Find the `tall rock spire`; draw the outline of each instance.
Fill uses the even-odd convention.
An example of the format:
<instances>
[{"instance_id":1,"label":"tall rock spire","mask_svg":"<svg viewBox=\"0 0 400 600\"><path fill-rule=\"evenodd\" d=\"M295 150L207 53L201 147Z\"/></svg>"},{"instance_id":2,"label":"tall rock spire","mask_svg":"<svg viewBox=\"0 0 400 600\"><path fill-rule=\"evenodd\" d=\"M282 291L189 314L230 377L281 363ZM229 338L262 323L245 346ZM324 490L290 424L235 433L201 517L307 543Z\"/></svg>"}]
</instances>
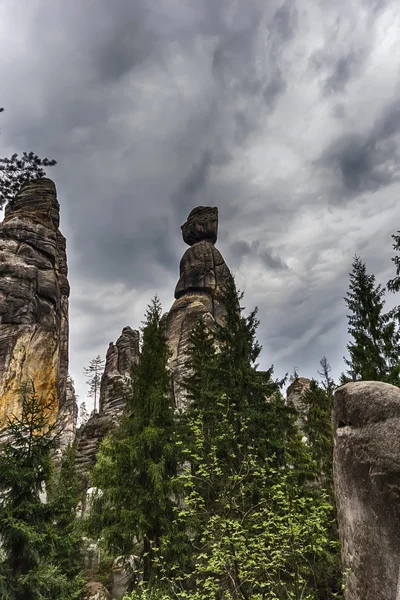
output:
<instances>
[{"instance_id":1,"label":"tall rock spire","mask_svg":"<svg viewBox=\"0 0 400 600\"><path fill-rule=\"evenodd\" d=\"M176 405L180 410L185 408L185 393L181 382L186 372L187 348L191 331L200 319L206 319L209 323L220 322L225 313L225 309L219 298L230 278L231 274L221 254L215 246L218 233L218 211L217 207L198 206L191 211L186 221L181 227L183 239L190 247L184 254L180 263L180 277L175 290L175 301L167 317L167 332L171 353L171 368L173 372L173 391Z\"/></svg>"},{"instance_id":2,"label":"tall rock spire","mask_svg":"<svg viewBox=\"0 0 400 600\"><path fill-rule=\"evenodd\" d=\"M5 217L0 226L0 430L6 425L8 417L19 414L21 408L19 390L24 383L32 383L38 396L51 401L55 419L65 403L68 367L68 308L69 286L67 276L66 242L59 230L59 206L54 183L49 179L43 178L25 184L12 202L5 208Z\"/></svg>"}]
</instances>

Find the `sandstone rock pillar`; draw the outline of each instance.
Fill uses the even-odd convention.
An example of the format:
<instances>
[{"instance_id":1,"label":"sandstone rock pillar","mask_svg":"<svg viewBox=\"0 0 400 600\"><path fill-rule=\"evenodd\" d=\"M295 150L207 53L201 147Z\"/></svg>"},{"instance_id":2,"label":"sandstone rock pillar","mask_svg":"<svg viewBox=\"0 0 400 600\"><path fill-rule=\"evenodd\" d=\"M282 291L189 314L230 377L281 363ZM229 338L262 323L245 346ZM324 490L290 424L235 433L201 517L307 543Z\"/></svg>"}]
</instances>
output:
<instances>
[{"instance_id":1,"label":"sandstone rock pillar","mask_svg":"<svg viewBox=\"0 0 400 600\"><path fill-rule=\"evenodd\" d=\"M65 403L68 367L68 305L69 287L67 278L66 241L59 230L59 205L54 184L50 179L42 178L24 185L13 201L6 206L4 219L0 226L0 430L6 425L8 417L19 414L21 410L19 388L26 382L33 383L37 395L51 401L54 420Z\"/></svg>"},{"instance_id":2,"label":"sandstone rock pillar","mask_svg":"<svg viewBox=\"0 0 400 600\"><path fill-rule=\"evenodd\" d=\"M226 310L219 300L219 296L231 277L230 272L221 254L215 246L218 230L218 209L213 207L198 206L191 211L186 222L181 226L183 239L190 247L183 256L180 263L180 278L175 290L175 301L168 314L167 321L167 334L171 352L171 367L173 374L173 393L177 409L185 409L185 393L182 387L181 382L186 370L187 347L191 331L198 321L205 318L211 323L222 319Z\"/></svg>"},{"instance_id":3,"label":"sandstone rock pillar","mask_svg":"<svg viewBox=\"0 0 400 600\"><path fill-rule=\"evenodd\" d=\"M348 572L345 600L400 600L400 569L400 389L382 382L369 381L349 383L337 389L334 395L333 425L334 429L334 479L342 553L343 569Z\"/></svg>"}]
</instances>

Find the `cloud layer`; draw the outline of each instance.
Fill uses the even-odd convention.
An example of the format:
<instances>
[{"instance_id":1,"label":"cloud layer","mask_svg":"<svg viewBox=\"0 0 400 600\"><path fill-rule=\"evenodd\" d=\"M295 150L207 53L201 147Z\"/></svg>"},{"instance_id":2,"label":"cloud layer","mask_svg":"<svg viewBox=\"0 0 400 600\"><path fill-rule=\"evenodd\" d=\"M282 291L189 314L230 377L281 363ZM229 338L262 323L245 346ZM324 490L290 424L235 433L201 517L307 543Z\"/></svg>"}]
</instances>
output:
<instances>
[{"instance_id":1,"label":"cloud layer","mask_svg":"<svg viewBox=\"0 0 400 600\"><path fill-rule=\"evenodd\" d=\"M296 366L303 376L315 376L321 356L326 354L337 376L341 372L347 334L344 301L352 258L356 252L366 259L370 270L384 283L391 276L391 236L399 227L400 80L397 57L400 53L400 6L394 1L262 0L160 0L32 1L21 3L5 0L0 5L0 75L2 83L0 153L31 150L59 161L49 174L55 180L62 208L62 228L67 237L71 288L71 370L82 398L86 394L81 368L97 354L104 355L109 342L116 339L124 325L139 326L148 300L158 292L166 311L172 303L180 258L185 249L179 227L195 204L211 204L220 207L219 247L245 293L245 305L259 307L264 366L274 363L279 376Z\"/></svg>"}]
</instances>

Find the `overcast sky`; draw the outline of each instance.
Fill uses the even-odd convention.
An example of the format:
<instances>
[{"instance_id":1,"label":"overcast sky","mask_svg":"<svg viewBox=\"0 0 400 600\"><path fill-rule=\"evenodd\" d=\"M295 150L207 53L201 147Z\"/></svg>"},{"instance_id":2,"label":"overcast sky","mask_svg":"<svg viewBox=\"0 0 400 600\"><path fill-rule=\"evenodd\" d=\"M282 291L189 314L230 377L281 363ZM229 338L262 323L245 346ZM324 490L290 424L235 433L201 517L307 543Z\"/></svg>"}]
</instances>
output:
<instances>
[{"instance_id":1,"label":"overcast sky","mask_svg":"<svg viewBox=\"0 0 400 600\"><path fill-rule=\"evenodd\" d=\"M185 249L179 229L194 205L209 204L219 207L219 248L245 294L246 307L259 306L262 366L274 364L277 376L296 367L302 376L316 376L320 358L326 354L336 376L341 373L347 338L345 296L352 259L356 252L366 260L368 268L383 284L393 275L391 234L400 228L399 196L400 106L400 2L394 0L109 0L0 0L0 42L1 120L0 155L27 150L59 161L48 174L56 183L61 209L61 228L67 239L70 280L70 369L82 401L86 393L82 369L97 353L104 357L109 341L115 341L124 326L139 327L147 303L157 292L166 311L171 306L181 257Z\"/></svg>"}]
</instances>

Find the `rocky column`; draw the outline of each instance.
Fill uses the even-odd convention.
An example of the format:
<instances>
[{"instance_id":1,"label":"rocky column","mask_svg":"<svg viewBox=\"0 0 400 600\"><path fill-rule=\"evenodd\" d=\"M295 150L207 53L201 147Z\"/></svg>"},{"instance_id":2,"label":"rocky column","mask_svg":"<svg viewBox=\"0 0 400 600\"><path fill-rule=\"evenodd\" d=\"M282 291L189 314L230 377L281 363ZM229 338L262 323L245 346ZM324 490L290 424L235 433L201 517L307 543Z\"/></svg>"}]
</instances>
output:
<instances>
[{"instance_id":1,"label":"rocky column","mask_svg":"<svg viewBox=\"0 0 400 600\"><path fill-rule=\"evenodd\" d=\"M68 301L69 291L65 245L65 239L59 231L59 205L54 184L50 179L44 178L25 184L12 202L6 206L4 220L0 225L0 429L6 425L7 418L20 413L20 387L25 383L32 383L37 395L51 402L54 420L65 403L68 367Z\"/></svg>"},{"instance_id":2,"label":"rocky column","mask_svg":"<svg viewBox=\"0 0 400 600\"><path fill-rule=\"evenodd\" d=\"M128 327L125 327L122 332L116 343L110 343L107 353L104 372L101 379L100 396L100 412L117 418L123 411L125 404L125 397L131 378L132 370L132 366L138 363L139 357L139 332Z\"/></svg>"},{"instance_id":3,"label":"rocky column","mask_svg":"<svg viewBox=\"0 0 400 600\"><path fill-rule=\"evenodd\" d=\"M190 335L193 328L200 319L206 319L211 327L213 322L221 322L226 310L219 300L219 296L232 276L221 254L215 246L218 230L218 208L199 206L191 211L186 222L181 226L183 239L190 247L183 256L180 263L180 278L175 290L175 301L168 314L167 321L167 332L171 353L171 367L173 374L173 393L177 409L185 409L185 393L181 383L186 371L187 348Z\"/></svg>"},{"instance_id":4,"label":"rocky column","mask_svg":"<svg viewBox=\"0 0 400 600\"><path fill-rule=\"evenodd\" d=\"M382 382L368 381L349 383L337 389L334 395L333 423L334 427L334 479L342 553L343 569L348 572L345 600L400 600L400 594L400 415L400 389Z\"/></svg>"},{"instance_id":5,"label":"rocky column","mask_svg":"<svg viewBox=\"0 0 400 600\"><path fill-rule=\"evenodd\" d=\"M297 414L297 423L300 431L305 435L307 419L309 407L304 400L304 393L310 389L311 381L310 379L302 377L296 377L295 379L287 389L286 393L288 404L292 405Z\"/></svg>"},{"instance_id":6,"label":"rocky column","mask_svg":"<svg viewBox=\"0 0 400 600\"><path fill-rule=\"evenodd\" d=\"M117 423L124 409L131 379L131 367L139 361L139 332L126 326L116 343L110 343L107 353L104 372L101 379L99 413L93 413L87 422L80 429L77 434L77 451L76 460L77 470L83 480L87 479L84 485L88 485L87 476L96 459L96 454L101 441L105 436Z\"/></svg>"}]
</instances>

